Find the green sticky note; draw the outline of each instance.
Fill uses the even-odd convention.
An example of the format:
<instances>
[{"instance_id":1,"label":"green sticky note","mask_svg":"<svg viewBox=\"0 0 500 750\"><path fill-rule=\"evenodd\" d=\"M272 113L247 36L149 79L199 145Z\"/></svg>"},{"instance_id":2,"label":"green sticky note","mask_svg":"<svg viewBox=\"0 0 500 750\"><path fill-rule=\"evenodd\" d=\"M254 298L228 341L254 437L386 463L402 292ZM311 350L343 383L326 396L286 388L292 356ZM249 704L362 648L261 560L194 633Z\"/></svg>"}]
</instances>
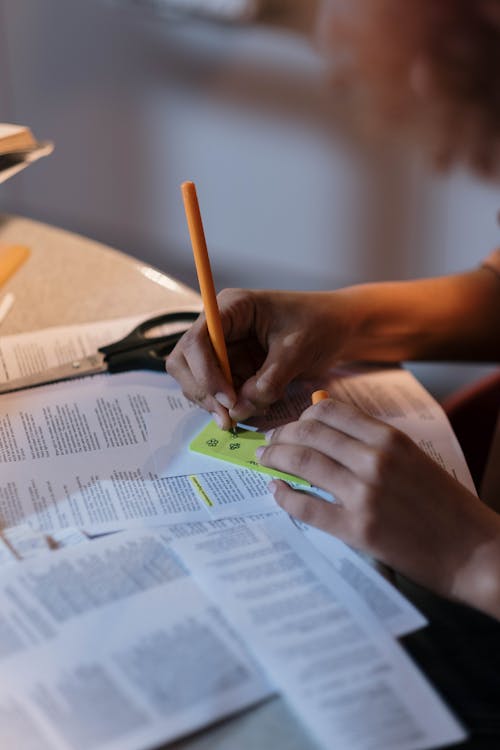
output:
<instances>
[{"instance_id":1,"label":"green sticky note","mask_svg":"<svg viewBox=\"0 0 500 750\"><path fill-rule=\"evenodd\" d=\"M242 467L258 471L286 481L301 485L310 486L308 482L301 478L270 468L261 465L254 454L258 447L266 444L264 433L239 428L236 436L230 432L220 429L212 420L193 440L189 446L192 451L208 456L233 463Z\"/></svg>"}]
</instances>

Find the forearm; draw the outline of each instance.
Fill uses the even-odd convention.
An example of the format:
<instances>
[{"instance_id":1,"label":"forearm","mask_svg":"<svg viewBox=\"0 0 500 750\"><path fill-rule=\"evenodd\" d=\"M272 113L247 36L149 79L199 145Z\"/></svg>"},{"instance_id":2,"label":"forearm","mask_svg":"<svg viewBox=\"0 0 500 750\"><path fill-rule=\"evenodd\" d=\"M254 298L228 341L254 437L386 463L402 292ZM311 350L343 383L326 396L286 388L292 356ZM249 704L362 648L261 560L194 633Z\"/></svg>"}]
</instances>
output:
<instances>
[{"instance_id":1,"label":"forearm","mask_svg":"<svg viewBox=\"0 0 500 750\"><path fill-rule=\"evenodd\" d=\"M451 597L474 607L500 620L500 515L481 503L471 514L462 533L460 544L460 549L457 556L460 561L456 567L452 586L446 594Z\"/></svg>"},{"instance_id":2,"label":"forearm","mask_svg":"<svg viewBox=\"0 0 500 750\"><path fill-rule=\"evenodd\" d=\"M431 360L496 361L500 358L500 337L498 325L500 318L500 278L486 268L480 268L463 274L415 281L378 283L350 287L333 293L344 299L345 321L344 344L340 357L345 360L373 360L378 361Z\"/></svg>"}]
</instances>

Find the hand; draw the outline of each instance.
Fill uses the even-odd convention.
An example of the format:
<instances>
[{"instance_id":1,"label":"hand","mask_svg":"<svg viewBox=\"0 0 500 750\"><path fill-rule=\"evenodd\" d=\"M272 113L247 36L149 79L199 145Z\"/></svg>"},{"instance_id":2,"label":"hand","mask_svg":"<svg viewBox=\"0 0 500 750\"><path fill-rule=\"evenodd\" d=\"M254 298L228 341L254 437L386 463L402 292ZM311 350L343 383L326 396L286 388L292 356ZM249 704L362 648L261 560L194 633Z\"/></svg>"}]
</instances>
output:
<instances>
[{"instance_id":1,"label":"hand","mask_svg":"<svg viewBox=\"0 0 500 750\"><path fill-rule=\"evenodd\" d=\"M268 445L257 453L262 464L298 475L333 495L338 503L329 503L289 487L285 482L274 480L270 486L279 505L294 517L337 536L440 594L459 599L500 617L500 518L415 445L404 433L368 416L353 406L328 399L308 408L298 421L272 431Z\"/></svg>"},{"instance_id":2,"label":"hand","mask_svg":"<svg viewBox=\"0 0 500 750\"><path fill-rule=\"evenodd\" d=\"M266 291L254 291L230 289L218 294L218 302L234 383L234 388L227 383L215 357L208 335L205 319L202 315L184 336L167 359L166 368L180 383L187 397L212 413L221 427L230 428L232 419L240 421L254 414L261 413L282 396L287 385L296 377L314 377L326 371L340 354L342 342L346 337L342 321L343 303L335 304L335 293L313 293Z\"/></svg>"}]
</instances>

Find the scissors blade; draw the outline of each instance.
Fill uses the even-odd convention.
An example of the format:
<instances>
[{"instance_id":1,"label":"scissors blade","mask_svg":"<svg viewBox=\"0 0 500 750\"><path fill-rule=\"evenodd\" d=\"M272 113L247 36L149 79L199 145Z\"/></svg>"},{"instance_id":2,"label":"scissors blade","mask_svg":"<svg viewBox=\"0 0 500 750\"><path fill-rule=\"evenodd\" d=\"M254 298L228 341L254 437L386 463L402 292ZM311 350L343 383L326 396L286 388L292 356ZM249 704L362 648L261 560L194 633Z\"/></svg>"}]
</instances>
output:
<instances>
[{"instance_id":1,"label":"scissors blade","mask_svg":"<svg viewBox=\"0 0 500 750\"><path fill-rule=\"evenodd\" d=\"M63 364L40 372L0 384L0 394L7 393L80 377L106 372L108 368L105 357L101 352L78 359Z\"/></svg>"}]
</instances>

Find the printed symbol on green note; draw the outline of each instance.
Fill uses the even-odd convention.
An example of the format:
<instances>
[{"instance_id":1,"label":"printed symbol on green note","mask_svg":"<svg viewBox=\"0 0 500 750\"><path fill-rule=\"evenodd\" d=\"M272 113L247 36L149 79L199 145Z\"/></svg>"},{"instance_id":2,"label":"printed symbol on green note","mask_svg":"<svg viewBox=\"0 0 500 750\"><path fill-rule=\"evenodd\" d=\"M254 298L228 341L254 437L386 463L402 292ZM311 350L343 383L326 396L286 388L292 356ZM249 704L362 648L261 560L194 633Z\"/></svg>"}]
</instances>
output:
<instances>
[{"instance_id":1,"label":"printed symbol on green note","mask_svg":"<svg viewBox=\"0 0 500 750\"><path fill-rule=\"evenodd\" d=\"M212 438L206 441L207 446L211 447L215 447L218 445L219 441L215 438Z\"/></svg>"},{"instance_id":2,"label":"printed symbol on green note","mask_svg":"<svg viewBox=\"0 0 500 750\"><path fill-rule=\"evenodd\" d=\"M233 442L228 444L230 445L228 446L230 449L231 450L235 450L240 448L241 446L242 445L238 442Z\"/></svg>"}]
</instances>

